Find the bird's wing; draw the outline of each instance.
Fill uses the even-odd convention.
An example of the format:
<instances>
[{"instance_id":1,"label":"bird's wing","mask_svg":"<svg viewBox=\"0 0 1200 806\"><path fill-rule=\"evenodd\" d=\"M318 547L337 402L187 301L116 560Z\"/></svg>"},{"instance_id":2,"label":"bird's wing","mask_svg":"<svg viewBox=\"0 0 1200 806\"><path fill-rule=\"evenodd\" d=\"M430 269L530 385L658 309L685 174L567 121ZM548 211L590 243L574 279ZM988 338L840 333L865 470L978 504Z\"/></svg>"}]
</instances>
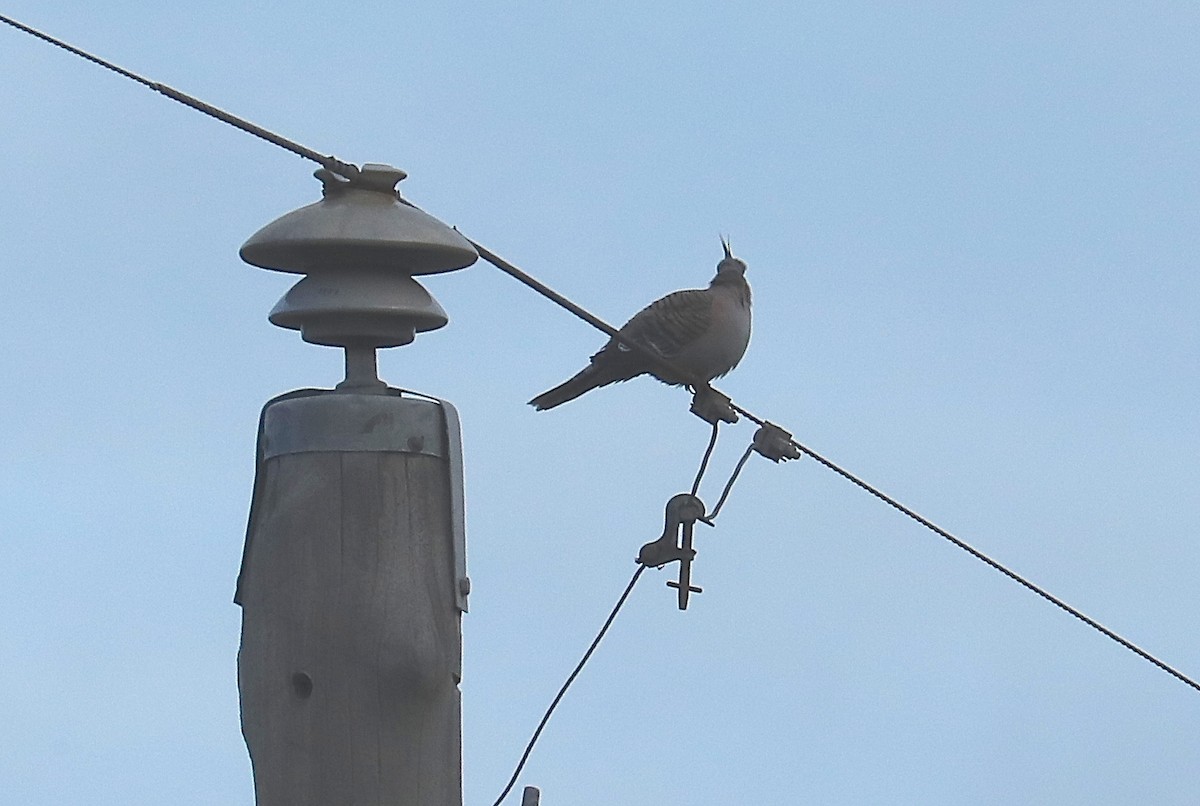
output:
<instances>
[{"instance_id":1,"label":"bird's wing","mask_svg":"<svg viewBox=\"0 0 1200 806\"><path fill-rule=\"evenodd\" d=\"M692 289L674 292L654 302L635 315L620 331L624 335L651 348L666 359L672 358L701 337L709 329L712 319L713 297L709 290ZM621 344L618 349L627 350Z\"/></svg>"}]
</instances>

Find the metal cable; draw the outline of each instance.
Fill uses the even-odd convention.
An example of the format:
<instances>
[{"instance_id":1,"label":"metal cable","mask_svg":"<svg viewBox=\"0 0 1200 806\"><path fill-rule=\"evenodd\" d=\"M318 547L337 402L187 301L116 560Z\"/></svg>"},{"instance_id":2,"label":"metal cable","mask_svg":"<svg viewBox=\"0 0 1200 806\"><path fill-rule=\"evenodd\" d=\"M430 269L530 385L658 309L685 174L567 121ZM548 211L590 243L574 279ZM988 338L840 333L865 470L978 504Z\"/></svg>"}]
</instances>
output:
<instances>
[{"instance_id":1,"label":"metal cable","mask_svg":"<svg viewBox=\"0 0 1200 806\"><path fill-rule=\"evenodd\" d=\"M1199 692L1200 684L1126 639L970 545L916 512L794 439L789 442L800 451L953 544L1081 621ZM595 327L669 368L669 362L645 347L622 337L620 333L578 305L482 247L475 244L481 256L498 268ZM730 406L734 411L760 426L767 425L767 420L732 402ZM739 465L738 470L747 458L748 454Z\"/></svg>"},{"instance_id":2,"label":"metal cable","mask_svg":"<svg viewBox=\"0 0 1200 806\"><path fill-rule=\"evenodd\" d=\"M691 490L693 496L697 495L702 480L715 447L718 438L719 426L719 421L712 424L712 432L710 440L701 462Z\"/></svg>"},{"instance_id":3,"label":"metal cable","mask_svg":"<svg viewBox=\"0 0 1200 806\"><path fill-rule=\"evenodd\" d=\"M509 781L492 806L499 806L512 789L516 782L549 719L568 689L580 673L612 624L646 567L640 564L597 635L581 659L560 689L545 713L528 743Z\"/></svg>"},{"instance_id":4,"label":"metal cable","mask_svg":"<svg viewBox=\"0 0 1200 806\"><path fill-rule=\"evenodd\" d=\"M746 463L754 450L754 445L750 444L746 449L736 466L731 476L727 482L719 499L712 513L705 518L705 522L711 523L719 514L730 493L733 486Z\"/></svg>"},{"instance_id":5,"label":"metal cable","mask_svg":"<svg viewBox=\"0 0 1200 806\"><path fill-rule=\"evenodd\" d=\"M689 378L688 384L694 388L708 385L699 383L699 379L673 366L670 361L645 345L632 339L614 327L559 293L539 281L482 245L464 236L482 258L500 270L604 333L621 344L639 353L675 377Z\"/></svg>"},{"instance_id":6,"label":"metal cable","mask_svg":"<svg viewBox=\"0 0 1200 806\"><path fill-rule=\"evenodd\" d=\"M1 14L0 21L110 71L122 76L189 107L318 164L333 172L350 179L358 175L358 167L331 156L324 155L166 85L154 82L133 72Z\"/></svg>"},{"instance_id":7,"label":"metal cable","mask_svg":"<svg viewBox=\"0 0 1200 806\"><path fill-rule=\"evenodd\" d=\"M795 440L791 440L792 444L818 462L877 498L991 567L1139 656L1199 692L1200 684L1042 588L1011 570L938 525L826 458Z\"/></svg>"},{"instance_id":8,"label":"metal cable","mask_svg":"<svg viewBox=\"0 0 1200 806\"><path fill-rule=\"evenodd\" d=\"M169 87L152 81L1 14L0 21L17 29L136 82L172 99L318 164L346 178L353 178L359 173L356 166L317 152ZM1200 684L1036 585L1022 577L874 487L793 439L791 444L823 465L1008 577L1020 584L1199 692ZM670 361L641 344L621 334L618 330L471 239L467 239L485 260L622 344L638 352L678 377L688 377L672 367ZM730 403L733 410L760 426L768 422L735 403Z\"/></svg>"}]
</instances>

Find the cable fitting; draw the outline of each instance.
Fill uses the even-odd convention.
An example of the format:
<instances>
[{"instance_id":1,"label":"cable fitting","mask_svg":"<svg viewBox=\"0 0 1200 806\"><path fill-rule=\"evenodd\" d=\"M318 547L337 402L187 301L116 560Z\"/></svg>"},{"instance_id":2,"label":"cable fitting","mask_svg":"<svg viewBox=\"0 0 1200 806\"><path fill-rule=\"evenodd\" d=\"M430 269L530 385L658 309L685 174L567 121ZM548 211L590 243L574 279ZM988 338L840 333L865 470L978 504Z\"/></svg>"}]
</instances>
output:
<instances>
[{"instance_id":1,"label":"cable fitting","mask_svg":"<svg viewBox=\"0 0 1200 806\"><path fill-rule=\"evenodd\" d=\"M670 562L679 561L680 565L678 581L668 581L667 586L678 589L678 605L680 610L686 610L690 593L701 593L702 589L691 584L691 564L697 554L692 544L695 521L705 518L705 506L699 498L692 494L683 493L672 496L666 507L664 532L659 538L642 546L636 561L644 566L660 568Z\"/></svg>"},{"instance_id":2,"label":"cable fitting","mask_svg":"<svg viewBox=\"0 0 1200 806\"><path fill-rule=\"evenodd\" d=\"M731 398L706 385L695 391L690 409L691 412L707 422L715 426L720 422L734 424L738 421L738 417L731 404Z\"/></svg>"},{"instance_id":3,"label":"cable fitting","mask_svg":"<svg viewBox=\"0 0 1200 806\"><path fill-rule=\"evenodd\" d=\"M801 458L803 454L793 441L790 433L776 425L766 422L758 429L753 438L753 449L762 456L777 463L782 460L797 459Z\"/></svg>"}]
</instances>

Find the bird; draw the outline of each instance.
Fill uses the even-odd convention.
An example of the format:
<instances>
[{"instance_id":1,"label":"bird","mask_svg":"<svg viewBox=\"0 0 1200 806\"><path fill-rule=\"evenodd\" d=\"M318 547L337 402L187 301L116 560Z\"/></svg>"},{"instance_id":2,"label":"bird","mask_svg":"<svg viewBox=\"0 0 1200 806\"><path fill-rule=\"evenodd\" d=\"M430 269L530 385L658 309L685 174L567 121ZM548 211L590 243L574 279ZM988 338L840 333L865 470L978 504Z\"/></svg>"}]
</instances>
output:
<instances>
[{"instance_id":1,"label":"bird","mask_svg":"<svg viewBox=\"0 0 1200 806\"><path fill-rule=\"evenodd\" d=\"M689 385L697 392L709 387L711 381L727 374L740 362L748 346L751 333L751 290L745 278L746 263L732 254L729 239L721 237L724 256L707 288L676 291L655 301L633 316L619 331L622 336L648 349L664 360L665 365L613 338L591 357L588 366L565 382L533 398L529 404L539 411L555 408L593 389L649 373L669 386Z\"/></svg>"}]
</instances>

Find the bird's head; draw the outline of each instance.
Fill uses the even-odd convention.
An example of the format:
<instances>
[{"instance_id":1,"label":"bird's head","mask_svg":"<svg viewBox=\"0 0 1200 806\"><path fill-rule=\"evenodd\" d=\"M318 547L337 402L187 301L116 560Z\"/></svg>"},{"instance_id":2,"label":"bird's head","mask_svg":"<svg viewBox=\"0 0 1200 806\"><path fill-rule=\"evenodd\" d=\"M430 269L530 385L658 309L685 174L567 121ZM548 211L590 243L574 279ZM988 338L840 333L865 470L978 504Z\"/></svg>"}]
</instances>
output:
<instances>
[{"instance_id":1,"label":"bird's head","mask_svg":"<svg viewBox=\"0 0 1200 806\"><path fill-rule=\"evenodd\" d=\"M739 276L744 276L747 267L745 262L740 259L733 256L728 238L721 236L721 241L724 252L724 256L717 266L717 276L720 277L723 273L730 272L734 272Z\"/></svg>"}]
</instances>

